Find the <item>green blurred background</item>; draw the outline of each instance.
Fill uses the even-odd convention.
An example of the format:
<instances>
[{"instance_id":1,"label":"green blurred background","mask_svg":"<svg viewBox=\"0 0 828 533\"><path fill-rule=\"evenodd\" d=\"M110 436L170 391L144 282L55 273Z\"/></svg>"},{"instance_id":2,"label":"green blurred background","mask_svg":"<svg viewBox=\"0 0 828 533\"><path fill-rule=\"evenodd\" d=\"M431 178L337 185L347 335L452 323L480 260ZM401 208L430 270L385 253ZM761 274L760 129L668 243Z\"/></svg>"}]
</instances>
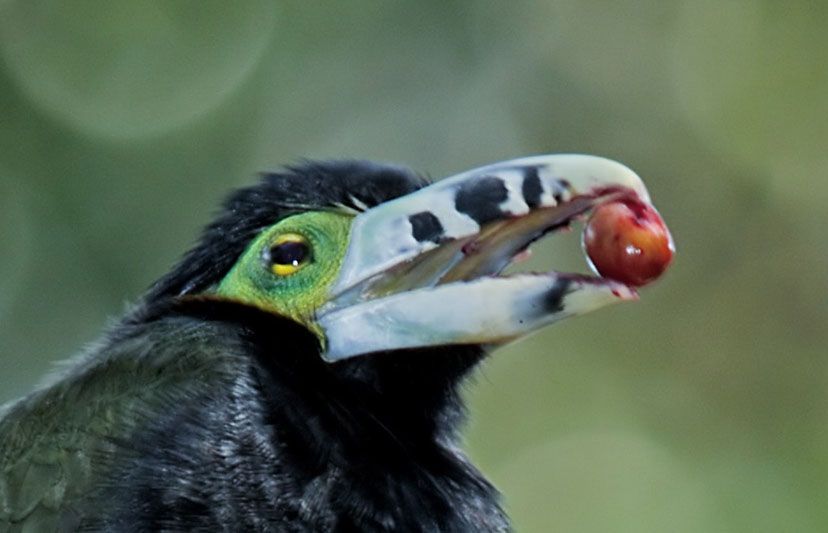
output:
<instances>
[{"instance_id":1,"label":"green blurred background","mask_svg":"<svg viewBox=\"0 0 828 533\"><path fill-rule=\"evenodd\" d=\"M403 163L438 177L494 161L536 153L587 152L616 158L641 173L679 245L675 266L638 304L618 306L555 326L495 354L468 392L472 414L466 443L474 459L504 492L507 507L520 531L828 532L828 252L824 232L828 202L828 2L768 0L491 2L455 1L313 3L296 1L52 1L0 0L0 403L25 393L58 362L89 342L188 247L227 190L254 181L256 172L307 157L362 157ZM576 231L539 246L529 268L585 269Z\"/></svg>"}]
</instances>

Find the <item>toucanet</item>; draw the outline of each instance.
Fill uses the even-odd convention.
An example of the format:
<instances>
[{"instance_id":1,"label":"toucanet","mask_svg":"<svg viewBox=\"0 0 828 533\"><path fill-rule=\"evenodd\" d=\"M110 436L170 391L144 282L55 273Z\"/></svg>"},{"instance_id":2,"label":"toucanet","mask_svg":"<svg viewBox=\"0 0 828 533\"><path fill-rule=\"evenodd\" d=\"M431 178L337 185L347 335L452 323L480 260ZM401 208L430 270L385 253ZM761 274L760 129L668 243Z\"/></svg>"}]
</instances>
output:
<instances>
[{"instance_id":1,"label":"toucanet","mask_svg":"<svg viewBox=\"0 0 828 533\"><path fill-rule=\"evenodd\" d=\"M458 434L465 414L459 388L490 350L556 321L638 296L635 286L600 276L554 272L502 274L533 242L587 216L595 207L622 199L650 208L650 198L639 176L620 163L587 155L548 155L496 163L432 183L405 168L362 161L306 162L264 175L259 183L233 193L194 247L91 346L32 393L0 409L0 531L502 531L510 529L497 492L459 449Z\"/></svg>"}]
</instances>

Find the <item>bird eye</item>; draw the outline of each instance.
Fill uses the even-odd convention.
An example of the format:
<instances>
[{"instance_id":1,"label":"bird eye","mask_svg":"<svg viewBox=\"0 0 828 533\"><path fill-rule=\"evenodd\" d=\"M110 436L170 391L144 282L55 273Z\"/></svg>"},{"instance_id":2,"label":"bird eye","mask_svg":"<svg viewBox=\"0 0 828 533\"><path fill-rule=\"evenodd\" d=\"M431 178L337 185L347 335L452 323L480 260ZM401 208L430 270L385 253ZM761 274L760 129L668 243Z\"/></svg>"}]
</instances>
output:
<instances>
[{"instance_id":1,"label":"bird eye","mask_svg":"<svg viewBox=\"0 0 828 533\"><path fill-rule=\"evenodd\" d=\"M309 263L312 258L311 247L306 238L301 235L292 233L279 235L265 252L265 260L268 266L273 273L279 276L286 276L294 274Z\"/></svg>"}]
</instances>

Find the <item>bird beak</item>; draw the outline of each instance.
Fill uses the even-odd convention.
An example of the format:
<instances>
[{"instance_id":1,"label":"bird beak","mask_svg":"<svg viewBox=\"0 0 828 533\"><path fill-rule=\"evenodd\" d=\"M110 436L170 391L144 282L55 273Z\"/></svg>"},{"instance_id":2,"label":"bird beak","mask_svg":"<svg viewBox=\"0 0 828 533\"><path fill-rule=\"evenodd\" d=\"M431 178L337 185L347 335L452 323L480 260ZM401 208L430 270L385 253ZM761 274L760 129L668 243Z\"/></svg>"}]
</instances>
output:
<instances>
[{"instance_id":1,"label":"bird beak","mask_svg":"<svg viewBox=\"0 0 828 533\"><path fill-rule=\"evenodd\" d=\"M642 180L627 167L608 159L583 155L551 155L512 160L465 172L360 213L352 224L350 241L338 279L333 284L328 302L317 313L317 322L327 338L323 357L330 362L373 352L454 344L500 345L566 317L582 314L617 301L637 299L634 287L600 277L554 272L498 276L532 242L567 225L601 203L631 196L650 206L650 199Z\"/></svg>"}]
</instances>

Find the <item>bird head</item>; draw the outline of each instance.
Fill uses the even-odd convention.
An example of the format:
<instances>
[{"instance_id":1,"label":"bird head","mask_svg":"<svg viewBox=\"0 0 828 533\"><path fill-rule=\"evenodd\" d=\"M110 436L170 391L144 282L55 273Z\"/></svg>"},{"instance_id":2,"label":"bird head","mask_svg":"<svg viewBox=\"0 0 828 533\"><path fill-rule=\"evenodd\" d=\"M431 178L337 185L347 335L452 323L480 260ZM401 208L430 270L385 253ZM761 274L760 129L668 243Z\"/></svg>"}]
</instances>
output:
<instances>
[{"instance_id":1,"label":"bird head","mask_svg":"<svg viewBox=\"0 0 828 533\"><path fill-rule=\"evenodd\" d=\"M514 340L555 321L638 296L633 286L600 277L551 271L503 276L502 271L537 239L565 227L601 203L629 195L650 206L650 198L640 178L625 166L607 159L582 155L551 155L512 160L472 170L431 184L406 169L357 161L305 164L264 176L262 184L239 191L227 201L224 213L206 230L201 241L172 272L153 287L149 299L194 296L236 302L298 323L318 337L321 357L330 362L381 352L460 345L495 346Z\"/></svg>"}]
</instances>

